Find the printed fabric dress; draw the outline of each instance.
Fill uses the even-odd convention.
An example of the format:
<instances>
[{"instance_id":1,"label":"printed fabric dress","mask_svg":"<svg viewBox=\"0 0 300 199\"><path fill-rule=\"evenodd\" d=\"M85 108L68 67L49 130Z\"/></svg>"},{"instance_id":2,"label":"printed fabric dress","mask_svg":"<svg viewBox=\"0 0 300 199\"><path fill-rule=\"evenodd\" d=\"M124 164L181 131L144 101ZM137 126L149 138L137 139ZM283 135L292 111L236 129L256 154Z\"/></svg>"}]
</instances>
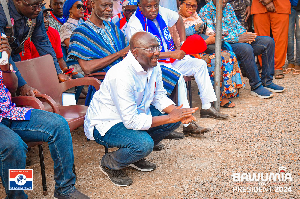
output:
<instances>
[{"instance_id":1,"label":"printed fabric dress","mask_svg":"<svg viewBox=\"0 0 300 199\"><path fill-rule=\"evenodd\" d=\"M245 86L242 80L242 74L235 55L234 52L222 50L221 54L221 58L222 64L221 69L222 75L221 73L220 88L221 90L220 95L221 93L220 99L238 97L239 95L239 89ZM195 12L192 16L187 18L183 16L182 17L185 26L186 32L186 36L190 36L197 33L195 30L195 24L203 23L200 17ZM212 83L214 86L215 66L215 53L212 54L202 53L201 54L193 55L194 57L205 60L207 64L209 75ZM211 33L213 30L207 29L206 33Z\"/></svg>"}]
</instances>

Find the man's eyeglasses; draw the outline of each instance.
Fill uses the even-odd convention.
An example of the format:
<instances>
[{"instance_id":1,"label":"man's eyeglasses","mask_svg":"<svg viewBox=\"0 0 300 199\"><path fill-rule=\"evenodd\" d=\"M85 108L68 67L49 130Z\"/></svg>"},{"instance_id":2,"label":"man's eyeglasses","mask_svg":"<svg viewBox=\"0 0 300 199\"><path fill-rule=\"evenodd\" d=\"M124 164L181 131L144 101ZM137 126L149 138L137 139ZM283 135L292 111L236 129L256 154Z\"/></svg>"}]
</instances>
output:
<instances>
[{"instance_id":1,"label":"man's eyeglasses","mask_svg":"<svg viewBox=\"0 0 300 199\"><path fill-rule=\"evenodd\" d=\"M45 3L31 4L30 4L24 0L22 1L28 6L32 8L32 10L37 10L39 8L40 9L47 4Z\"/></svg>"},{"instance_id":2,"label":"man's eyeglasses","mask_svg":"<svg viewBox=\"0 0 300 199\"><path fill-rule=\"evenodd\" d=\"M82 4L77 4L77 9L80 10L82 8L84 8L84 5Z\"/></svg>"},{"instance_id":3,"label":"man's eyeglasses","mask_svg":"<svg viewBox=\"0 0 300 199\"><path fill-rule=\"evenodd\" d=\"M185 3L186 5L186 9L192 9L190 8L194 9L197 9L197 4L193 4L193 5L189 3Z\"/></svg>"},{"instance_id":4,"label":"man's eyeglasses","mask_svg":"<svg viewBox=\"0 0 300 199\"><path fill-rule=\"evenodd\" d=\"M154 46L156 47L151 47L147 48L135 47L141 49L142 49L149 52L150 53L160 52L162 49L162 47L160 46Z\"/></svg>"},{"instance_id":5,"label":"man's eyeglasses","mask_svg":"<svg viewBox=\"0 0 300 199\"><path fill-rule=\"evenodd\" d=\"M127 14L133 13L137 10L135 9L125 9L124 13L125 12Z\"/></svg>"}]
</instances>

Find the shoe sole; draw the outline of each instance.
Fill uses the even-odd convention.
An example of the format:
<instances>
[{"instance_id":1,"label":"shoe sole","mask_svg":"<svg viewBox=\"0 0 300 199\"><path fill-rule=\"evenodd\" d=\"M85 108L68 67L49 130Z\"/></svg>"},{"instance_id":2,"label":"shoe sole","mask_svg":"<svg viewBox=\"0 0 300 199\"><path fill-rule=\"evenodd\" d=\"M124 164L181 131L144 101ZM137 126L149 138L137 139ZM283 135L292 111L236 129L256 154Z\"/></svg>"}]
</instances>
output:
<instances>
[{"instance_id":1,"label":"shoe sole","mask_svg":"<svg viewBox=\"0 0 300 199\"><path fill-rule=\"evenodd\" d=\"M275 90L267 87L263 87L272 92L278 93L280 93L284 92L285 89L281 90Z\"/></svg>"},{"instance_id":2,"label":"shoe sole","mask_svg":"<svg viewBox=\"0 0 300 199\"><path fill-rule=\"evenodd\" d=\"M132 184L128 185L123 185L117 184L111 180L111 179L108 174L104 171L102 167L100 165L100 170L107 176L114 185L122 187L126 187L131 185Z\"/></svg>"},{"instance_id":3,"label":"shoe sole","mask_svg":"<svg viewBox=\"0 0 300 199\"><path fill-rule=\"evenodd\" d=\"M179 140L184 138L184 136L182 137L178 137L170 138L166 137L163 139L169 139L172 140L170 139L175 140Z\"/></svg>"},{"instance_id":4,"label":"shoe sole","mask_svg":"<svg viewBox=\"0 0 300 199\"><path fill-rule=\"evenodd\" d=\"M186 136L197 135L203 135L211 130L209 129L202 131L198 133L186 132L184 132L185 137Z\"/></svg>"},{"instance_id":5,"label":"shoe sole","mask_svg":"<svg viewBox=\"0 0 300 199\"><path fill-rule=\"evenodd\" d=\"M250 94L254 96L256 96L262 99L266 99L271 98L275 95L271 94L270 96L263 96L259 95L256 93L252 91L251 92Z\"/></svg>"},{"instance_id":6,"label":"shoe sole","mask_svg":"<svg viewBox=\"0 0 300 199\"><path fill-rule=\"evenodd\" d=\"M154 170L156 169L142 169L133 164L130 164L129 166L134 168L140 171L145 172L149 172Z\"/></svg>"},{"instance_id":7,"label":"shoe sole","mask_svg":"<svg viewBox=\"0 0 300 199\"><path fill-rule=\"evenodd\" d=\"M228 119L228 117L224 118L215 117L210 115L200 115L200 118L213 118L219 120L224 120Z\"/></svg>"}]
</instances>

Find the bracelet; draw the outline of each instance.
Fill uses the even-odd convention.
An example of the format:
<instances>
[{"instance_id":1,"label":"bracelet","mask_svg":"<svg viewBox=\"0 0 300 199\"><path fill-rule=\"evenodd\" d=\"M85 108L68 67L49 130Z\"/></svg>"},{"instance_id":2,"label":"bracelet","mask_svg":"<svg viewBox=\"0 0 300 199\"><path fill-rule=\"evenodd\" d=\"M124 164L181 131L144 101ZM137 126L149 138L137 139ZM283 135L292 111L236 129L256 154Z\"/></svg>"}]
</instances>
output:
<instances>
[{"instance_id":1,"label":"bracelet","mask_svg":"<svg viewBox=\"0 0 300 199\"><path fill-rule=\"evenodd\" d=\"M11 63L9 66L9 69L5 71L1 70L3 73L10 73L15 72L13 69L13 67Z\"/></svg>"},{"instance_id":2,"label":"bracelet","mask_svg":"<svg viewBox=\"0 0 300 199\"><path fill-rule=\"evenodd\" d=\"M180 44L181 47L185 41L181 41Z\"/></svg>"}]
</instances>

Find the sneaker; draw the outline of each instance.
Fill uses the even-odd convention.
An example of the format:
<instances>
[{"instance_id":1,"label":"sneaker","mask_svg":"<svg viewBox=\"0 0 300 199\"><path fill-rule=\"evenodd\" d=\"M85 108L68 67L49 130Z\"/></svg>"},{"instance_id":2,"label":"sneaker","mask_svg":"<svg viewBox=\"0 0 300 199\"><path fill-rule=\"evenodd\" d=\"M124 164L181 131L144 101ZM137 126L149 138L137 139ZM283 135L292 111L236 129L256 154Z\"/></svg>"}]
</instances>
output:
<instances>
[{"instance_id":1,"label":"sneaker","mask_svg":"<svg viewBox=\"0 0 300 199\"><path fill-rule=\"evenodd\" d=\"M158 144L153 147L153 151L160 151L164 149L164 143L163 145L160 141Z\"/></svg>"},{"instance_id":2,"label":"sneaker","mask_svg":"<svg viewBox=\"0 0 300 199\"><path fill-rule=\"evenodd\" d=\"M129 165L130 166L140 171L146 172L155 170L156 169L156 165L155 164L148 161L147 162L144 158L134 163Z\"/></svg>"},{"instance_id":3,"label":"sneaker","mask_svg":"<svg viewBox=\"0 0 300 199\"><path fill-rule=\"evenodd\" d=\"M272 92L271 92L265 88L261 85L262 86L260 86L254 90L252 92L251 90L251 95L256 96L262 99L265 99L273 97L273 96Z\"/></svg>"},{"instance_id":4,"label":"sneaker","mask_svg":"<svg viewBox=\"0 0 300 199\"><path fill-rule=\"evenodd\" d=\"M89 197L80 192L75 188L72 192L67 194L68 195L61 195L56 192L54 192L54 198L61 199L89 199Z\"/></svg>"},{"instance_id":5,"label":"sneaker","mask_svg":"<svg viewBox=\"0 0 300 199\"><path fill-rule=\"evenodd\" d=\"M176 140L183 139L185 137L184 134L179 132L174 131L172 132L165 137L164 139L172 139Z\"/></svg>"},{"instance_id":6,"label":"sneaker","mask_svg":"<svg viewBox=\"0 0 300 199\"><path fill-rule=\"evenodd\" d=\"M280 93L284 91L285 90L284 87L277 85L273 83L269 84L271 85L265 86L263 87L267 89L268 89L268 90L276 93Z\"/></svg>"},{"instance_id":7,"label":"sneaker","mask_svg":"<svg viewBox=\"0 0 300 199\"><path fill-rule=\"evenodd\" d=\"M101 165L100 164L100 168L103 173L111 180L111 182L118 186L128 186L132 184L133 183L132 179L128 177L126 173L122 170L113 170Z\"/></svg>"}]
</instances>

